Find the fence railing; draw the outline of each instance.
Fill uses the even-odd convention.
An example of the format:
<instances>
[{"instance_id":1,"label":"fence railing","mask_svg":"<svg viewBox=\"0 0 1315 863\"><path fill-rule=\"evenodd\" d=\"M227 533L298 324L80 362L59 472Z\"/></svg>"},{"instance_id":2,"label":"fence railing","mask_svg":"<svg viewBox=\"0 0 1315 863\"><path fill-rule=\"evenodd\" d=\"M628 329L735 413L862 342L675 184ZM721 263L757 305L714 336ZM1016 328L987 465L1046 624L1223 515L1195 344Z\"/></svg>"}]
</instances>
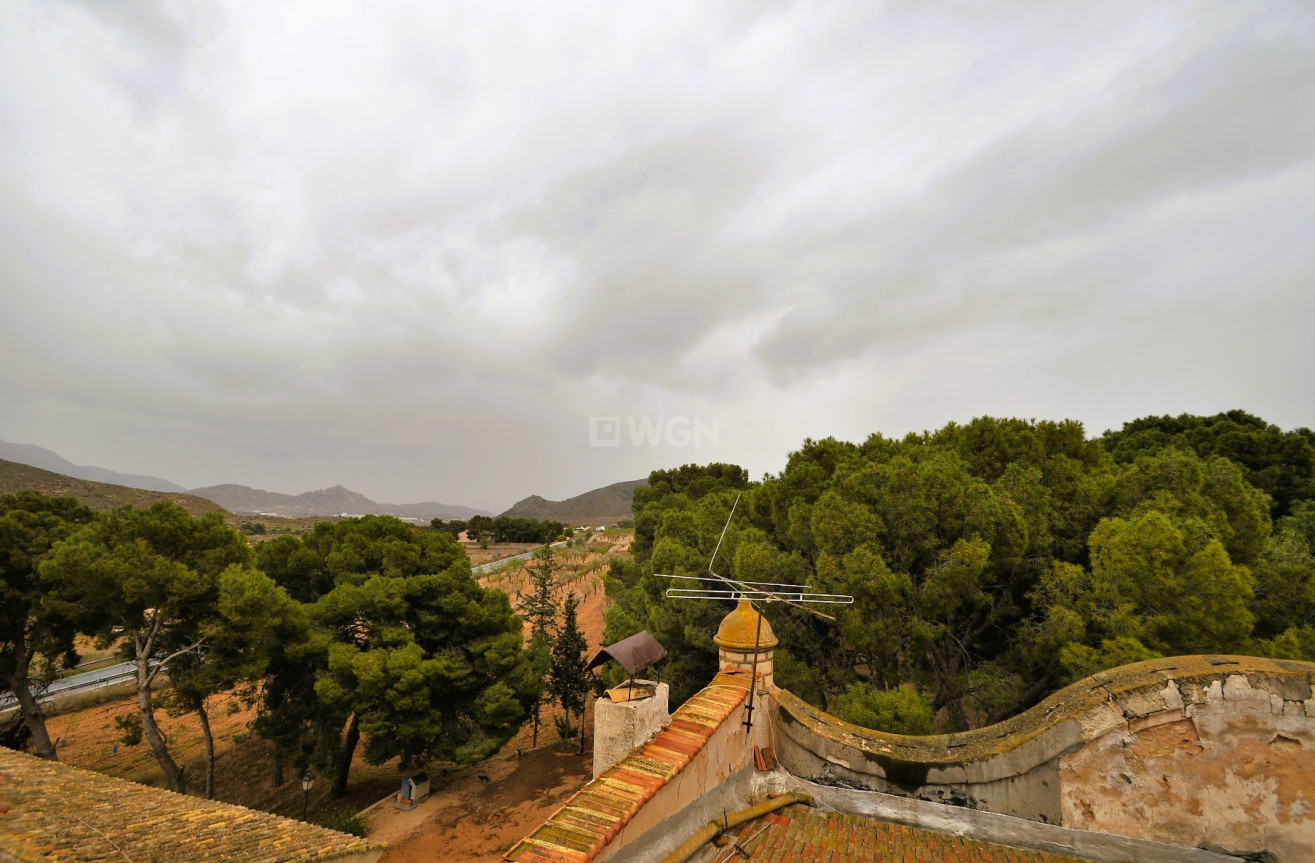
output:
<instances>
[{"instance_id":1,"label":"fence railing","mask_svg":"<svg viewBox=\"0 0 1315 863\"><path fill-rule=\"evenodd\" d=\"M124 668L119 665L118 670L106 669L104 673L89 672L73 677L56 680L48 685L34 688L33 695L39 703L49 704L61 697L81 692L92 691L108 687L135 678L136 667ZM0 710L6 710L18 706L17 697L11 692L0 693Z\"/></svg>"}]
</instances>

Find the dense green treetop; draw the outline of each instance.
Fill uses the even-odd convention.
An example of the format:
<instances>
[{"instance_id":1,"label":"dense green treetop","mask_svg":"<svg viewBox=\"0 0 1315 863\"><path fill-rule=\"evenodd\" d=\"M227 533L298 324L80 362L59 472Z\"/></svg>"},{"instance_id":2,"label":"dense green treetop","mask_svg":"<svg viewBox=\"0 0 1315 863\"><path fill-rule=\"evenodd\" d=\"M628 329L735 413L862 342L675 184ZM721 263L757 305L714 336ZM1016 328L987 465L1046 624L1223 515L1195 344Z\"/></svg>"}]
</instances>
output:
<instances>
[{"instance_id":1,"label":"dense green treetop","mask_svg":"<svg viewBox=\"0 0 1315 863\"><path fill-rule=\"evenodd\" d=\"M1109 452L1120 462L1132 462L1139 456L1174 448L1191 451L1202 457L1221 456L1241 467L1246 482L1268 494L1272 500L1272 516L1278 518L1287 515L1295 501L1315 498L1315 432L1304 427L1287 432L1239 409L1207 417L1189 415L1145 417L1125 424L1120 431L1107 432L1102 439Z\"/></svg>"},{"instance_id":2,"label":"dense green treetop","mask_svg":"<svg viewBox=\"0 0 1315 863\"><path fill-rule=\"evenodd\" d=\"M449 533L455 537L465 531L471 540L479 542L518 543L549 543L570 532L571 528L560 521L535 519L504 515L494 517L477 515L467 520L454 519L447 521L437 518L432 519L430 525L433 529Z\"/></svg>"},{"instance_id":3,"label":"dense green treetop","mask_svg":"<svg viewBox=\"0 0 1315 863\"><path fill-rule=\"evenodd\" d=\"M531 698L521 649L522 627L504 592L482 588L472 574L466 553L449 532L417 528L388 516L367 516L319 525L302 538L280 537L261 546L257 561L274 580L305 605L313 629L306 645L285 655L272 667L273 679L259 727L286 748L307 737L317 741L316 761L335 771L335 791L344 791L351 757L362 732L367 736L365 755L374 764L399 756L407 769L436 757L472 761L491 755L514 732Z\"/></svg>"},{"instance_id":4,"label":"dense green treetop","mask_svg":"<svg viewBox=\"0 0 1315 863\"><path fill-rule=\"evenodd\" d=\"M248 563L250 550L242 535L226 526L221 515L213 512L197 520L173 502L159 502L148 509L120 508L101 516L61 543L42 567L46 607L76 622L80 631L100 637L108 643L121 632L154 642L173 632L194 637L204 618L193 612L211 607L217 598L219 575L230 566Z\"/></svg>"},{"instance_id":5,"label":"dense green treetop","mask_svg":"<svg viewBox=\"0 0 1315 863\"><path fill-rule=\"evenodd\" d=\"M0 496L0 657L6 681L14 661L23 659L14 655L33 649L50 659L71 654L73 631L65 624L69 621L42 615L41 597L44 591L39 581L38 567L56 544L93 520L93 512L72 498L52 497L35 492L20 492L16 494Z\"/></svg>"},{"instance_id":6,"label":"dense green treetop","mask_svg":"<svg viewBox=\"0 0 1315 863\"><path fill-rule=\"evenodd\" d=\"M0 497L0 684L15 694L24 728L38 756L52 759L57 756L44 724L44 715L31 690L30 679L34 675L48 680L78 660L73 646L77 628L69 618L47 612L41 601L46 588L40 583L38 568L56 544L95 518L91 510L71 498L61 498L28 491Z\"/></svg>"},{"instance_id":7,"label":"dense green treetop","mask_svg":"<svg viewBox=\"0 0 1315 863\"><path fill-rule=\"evenodd\" d=\"M782 643L777 649L777 680L823 707L845 695L863 716L885 715L871 706L885 700L927 699L944 729L975 725L1013 713L1075 678L1114 664L1173 653L1239 651L1315 659L1315 557L1315 503L1288 497L1277 525L1271 521L1271 489L1302 494L1308 431L1285 433L1241 413L1217 417L1138 420L1120 434L1088 439L1080 423L983 418L896 440L875 434L860 445L829 439L805 441L779 474L754 483L735 465L688 466L656 473L635 498L635 562L613 565L607 639L613 640L647 627L670 651L665 667L677 702L705 684L716 663L711 637L727 608L714 603L666 601L661 573L703 576L736 494L743 495L713 570L745 580L809 583L818 591L852 594L854 605L838 607L834 624L773 603L765 609ZM878 691L909 694L877 698L856 684Z\"/></svg>"}]
</instances>

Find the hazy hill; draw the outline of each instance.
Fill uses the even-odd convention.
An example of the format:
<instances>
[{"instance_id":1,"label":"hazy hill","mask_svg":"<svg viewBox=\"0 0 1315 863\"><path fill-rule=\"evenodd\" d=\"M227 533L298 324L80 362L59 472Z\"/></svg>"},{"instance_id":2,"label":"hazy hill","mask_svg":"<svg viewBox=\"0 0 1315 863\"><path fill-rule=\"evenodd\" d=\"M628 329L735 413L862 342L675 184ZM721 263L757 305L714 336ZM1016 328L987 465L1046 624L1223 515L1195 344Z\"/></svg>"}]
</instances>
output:
<instances>
[{"instance_id":1,"label":"hazy hill","mask_svg":"<svg viewBox=\"0 0 1315 863\"><path fill-rule=\"evenodd\" d=\"M263 513L289 517L387 514L415 518L465 519L474 514L489 514L480 510L434 502L403 504L378 503L340 485L296 495L265 491L235 484L226 484L195 489L192 493L217 503L234 513Z\"/></svg>"},{"instance_id":2,"label":"hazy hill","mask_svg":"<svg viewBox=\"0 0 1315 863\"><path fill-rule=\"evenodd\" d=\"M288 517L306 517L375 514L388 514L413 518L467 519L473 515L492 515L488 511L437 502L401 504L379 503L339 485L298 495L271 492L234 484L224 484L190 490L166 480L155 477L122 473L100 467L75 465L52 451L38 446L0 441L0 459L59 475L64 479L74 479L144 490L170 493L170 499L191 495L207 500L232 513L266 513ZM118 500L122 495L106 496ZM148 502L159 498L142 498ZM121 503L135 502L123 499Z\"/></svg>"},{"instance_id":3,"label":"hazy hill","mask_svg":"<svg viewBox=\"0 0 1315 863\"><path fill-rule=\"evenodd\" d=\"M436 517L448 520L456 519L467 520L474 515L493 515L489 511L458 505L451 505L438 502L422 502L406 504L391 504L387 503L379 504L386 512L402 517L425 518L432 518Z\"/></svg>"},{"instance_id":4,"label":"hazy hill","mask_svg":"<svg viewBox=\"0 0 1315 863\"><path fill-rule=\"evenodd\" d=\"M521 500L503 514L509 516L559 521L573 525L611 523L630 517L634 488L647 485L648 479L619 482L561 501L553 501L534 495Z\"/></svg>"},{"instance_id":5,"label":"hazy hill","mask_svg":"<svg viewBox=\"0 0 1315 863\"><path fill-rule=\"evenodd\" d=\"M0 458L15 463L38 468L68 477L135 488L165 492L188 492L184 487L157 477L122 473L95 466L76 465L47 449L29 444L17 444L0 441Z\"/></svg>"},{"instance_id":6,"label":"hazy hill","mask_svg":"<svg viewBox=\"0 0 1315 863\"><path fill-rule=\"evenodd\" d=\"M221 506L210 500L184 493L155 491L71 477L25 464L0 459L0 495L26 490L31 490L54 496L72 496L94 510L105 511L124 505L147 507L159 500L172 500L184 507L195 517L210 512L225 512Z\"/></svg>"},{"instance_id":7,"label":"hazy hill","mask_svg":"<svg viewBox=\"0 0 1315 863\"><path fill-rule=\"evenodd\" d=\"M192 493L212 501L235 513L274 512L276 507L285 504L293 499L292 495L266 491L235 484L223 484L193 489Z\"/></svg>"}]
</instances>

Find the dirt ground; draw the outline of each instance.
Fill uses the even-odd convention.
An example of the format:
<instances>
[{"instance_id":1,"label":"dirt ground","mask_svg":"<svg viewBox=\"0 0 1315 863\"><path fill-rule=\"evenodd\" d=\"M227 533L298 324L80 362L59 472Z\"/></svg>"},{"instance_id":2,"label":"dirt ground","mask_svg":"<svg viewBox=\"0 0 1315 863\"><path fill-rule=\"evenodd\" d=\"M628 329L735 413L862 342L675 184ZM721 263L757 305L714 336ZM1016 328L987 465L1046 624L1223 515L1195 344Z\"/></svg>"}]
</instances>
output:
<instances>
[{"instance_id":1,"label":"dirt ground","mask_svg":"<svg viewBox=\"0 0 1315 863\"><path fill-rule=\"evenodd\" d=\"M470 559L472 566L477 566L491 561L513 556L537 549L540 545L532 543L493 543L482 549L477 543L462 540L461 544Z\"/></svg>"},{"instance_id":2,"label":"dirt ground","mask_svg":"<svg viewBox=\"0 0 1315 863\"><path fill-rule=\"evenodd\" d=\"M538 748L532 748L529 724L493 758L474 766L430 764L431 795L410 813L396 809L391 798L402 777L395 762L368 766L358 750L347 798L329 798L327 778L319 776L308 798L310 821L321 821L329 815L361 813L369 835L389 844L382 863L432 860L440 854L447 861L496 861L517 840L528 834L591 777L591 756L558 751L552 711L544 709ZM210 719L216 742L216 798L296 818L302 815L303 793L290 767L282 787L272 787L269 746L249 729L254 710L237 696L223 695L210 700ZM114 720L135 713L135 695L120 695L109 700L50 716L47 723L64 763L163 788L163 777L146 744L131 747L115 744L122 734ZM577 616L593 653L601 645L605 605L602 583L609 557L628 552L628 535L608 548L562 549L557 556L562 566L559 598L573 590L582 601ZM157 718L179 763L185 766L190 793L201 793L204 774L202 740L194 716L173 717L158 709ZM491 573L484 583L508 591L514 602L529 583L523 566ZM592 730L592 706L586 714L586 730Z\"/></svg>"},{"instance_id":3,"label":"dirt ground","mask_svg":"<svg viewBox=\"0 0 1315 863\"><path fill-rule=\"evenodd\" d=\"M530 749L530 729L525 729L502 752L485 762L470 767L444 768L438 776L431 775L431 794L409 813L397 809L390 798L364 814L369 837L388 843L380 863L416 863L441 859L455 861L497 861L513 844L533 830L591 778L592 756L558 751L551 719L546 712L538 749ZM587 729L592 725L592 709L587 713Z\"/></svg>"}]
</instances>

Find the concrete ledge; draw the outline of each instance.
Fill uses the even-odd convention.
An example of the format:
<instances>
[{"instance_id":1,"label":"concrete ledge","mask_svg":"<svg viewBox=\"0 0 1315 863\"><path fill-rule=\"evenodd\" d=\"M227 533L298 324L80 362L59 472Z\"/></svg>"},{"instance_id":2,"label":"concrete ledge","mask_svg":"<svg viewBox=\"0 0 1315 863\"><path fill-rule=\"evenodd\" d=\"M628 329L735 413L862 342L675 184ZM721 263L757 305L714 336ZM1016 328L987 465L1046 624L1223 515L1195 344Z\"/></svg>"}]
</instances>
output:
<instances>
[{"instance_id":1,"label":"concrete ledge","mask_svg":"<svg viewBox=\"0 0 1315 863\"><path fill-rule=\"evenodd\" d=\"M885 793L1077 828L1182 845L1208 841L1235 853L1275 852L1284 860L1315 859L1315 699L1315 663L1239 656L1184 656L1133 664L1094 675L1061 690L1025 712L1000 723L964 733L913 737L863 729L826 714L781 689L772 693L778 756L781 766L800 778L836 788Z\"/></svg>"},{"instance_id":2,"label":"concrete ledge","mask_svg":"<svg viewBox=\"0 0 1315 863\"><path fill-rule=\"evenodd\" d=\"M946 784L990 782L1017 776L1128 723L1210 700L1249 697L1260 691L1272 696L1275 711L1282 712L1284 702L1311 702L1307 714L1315 715L1312 699L1313 663L1238 656L1183 656L1138 663L1099 673L1060 690L1026 711L997 724L955 734L919 736L898 735L861 728L820 711L783 689L774 693L781 733L815 750L822 758L897 784ZM1245 675L1250 687L1225 686L1230 676Z\"/></svg>"},{"instance_id":3,"label":"concrete ledge","mask_svg":"<svg viewBox=\"0 0 1315 863\"><path fill-rule=\"evenodd\" d=\"M811 794L821 805L843 812L998 844L1069 856L1096 863L1239 863L1236 857L1190 848L1050 825L1014 817L874 792L835 788L788 776L783 783L790 789Z\"/></svg>"},{"instance_id":4,"label":"concrete ledge","mask_svg":"<svg viewBox=\"0 0 1315 863\"><path fill-rule=\"evenodd\" d=\"M865 754L881 778L887 778L881 762L926 765L929 771L925 781L935 781L939 770L943 781L989 781L1016 775L1137 718L1182 707L1185 699L1180 691L1184 685L1207 688L1217 680L1221 687L1230 675L1247 675L1253 687L1289 701L1310 701L1315 672L1315 663L1237 656L1182 656L1137 663L1099 673L1064 688L1024 712L999 723L974 730L946 735L908 736L870 730L856 726L818 710L787 691L775 690L777 708L783 730L793 723L804 726L811 734ZM954 773L956 767L965 770L974 763L974 775ZM1011 764L987 765L1003 755ZM1203 694L1195 699L1198 703L1208 700Z\"/></svg>"}]
</instances>

